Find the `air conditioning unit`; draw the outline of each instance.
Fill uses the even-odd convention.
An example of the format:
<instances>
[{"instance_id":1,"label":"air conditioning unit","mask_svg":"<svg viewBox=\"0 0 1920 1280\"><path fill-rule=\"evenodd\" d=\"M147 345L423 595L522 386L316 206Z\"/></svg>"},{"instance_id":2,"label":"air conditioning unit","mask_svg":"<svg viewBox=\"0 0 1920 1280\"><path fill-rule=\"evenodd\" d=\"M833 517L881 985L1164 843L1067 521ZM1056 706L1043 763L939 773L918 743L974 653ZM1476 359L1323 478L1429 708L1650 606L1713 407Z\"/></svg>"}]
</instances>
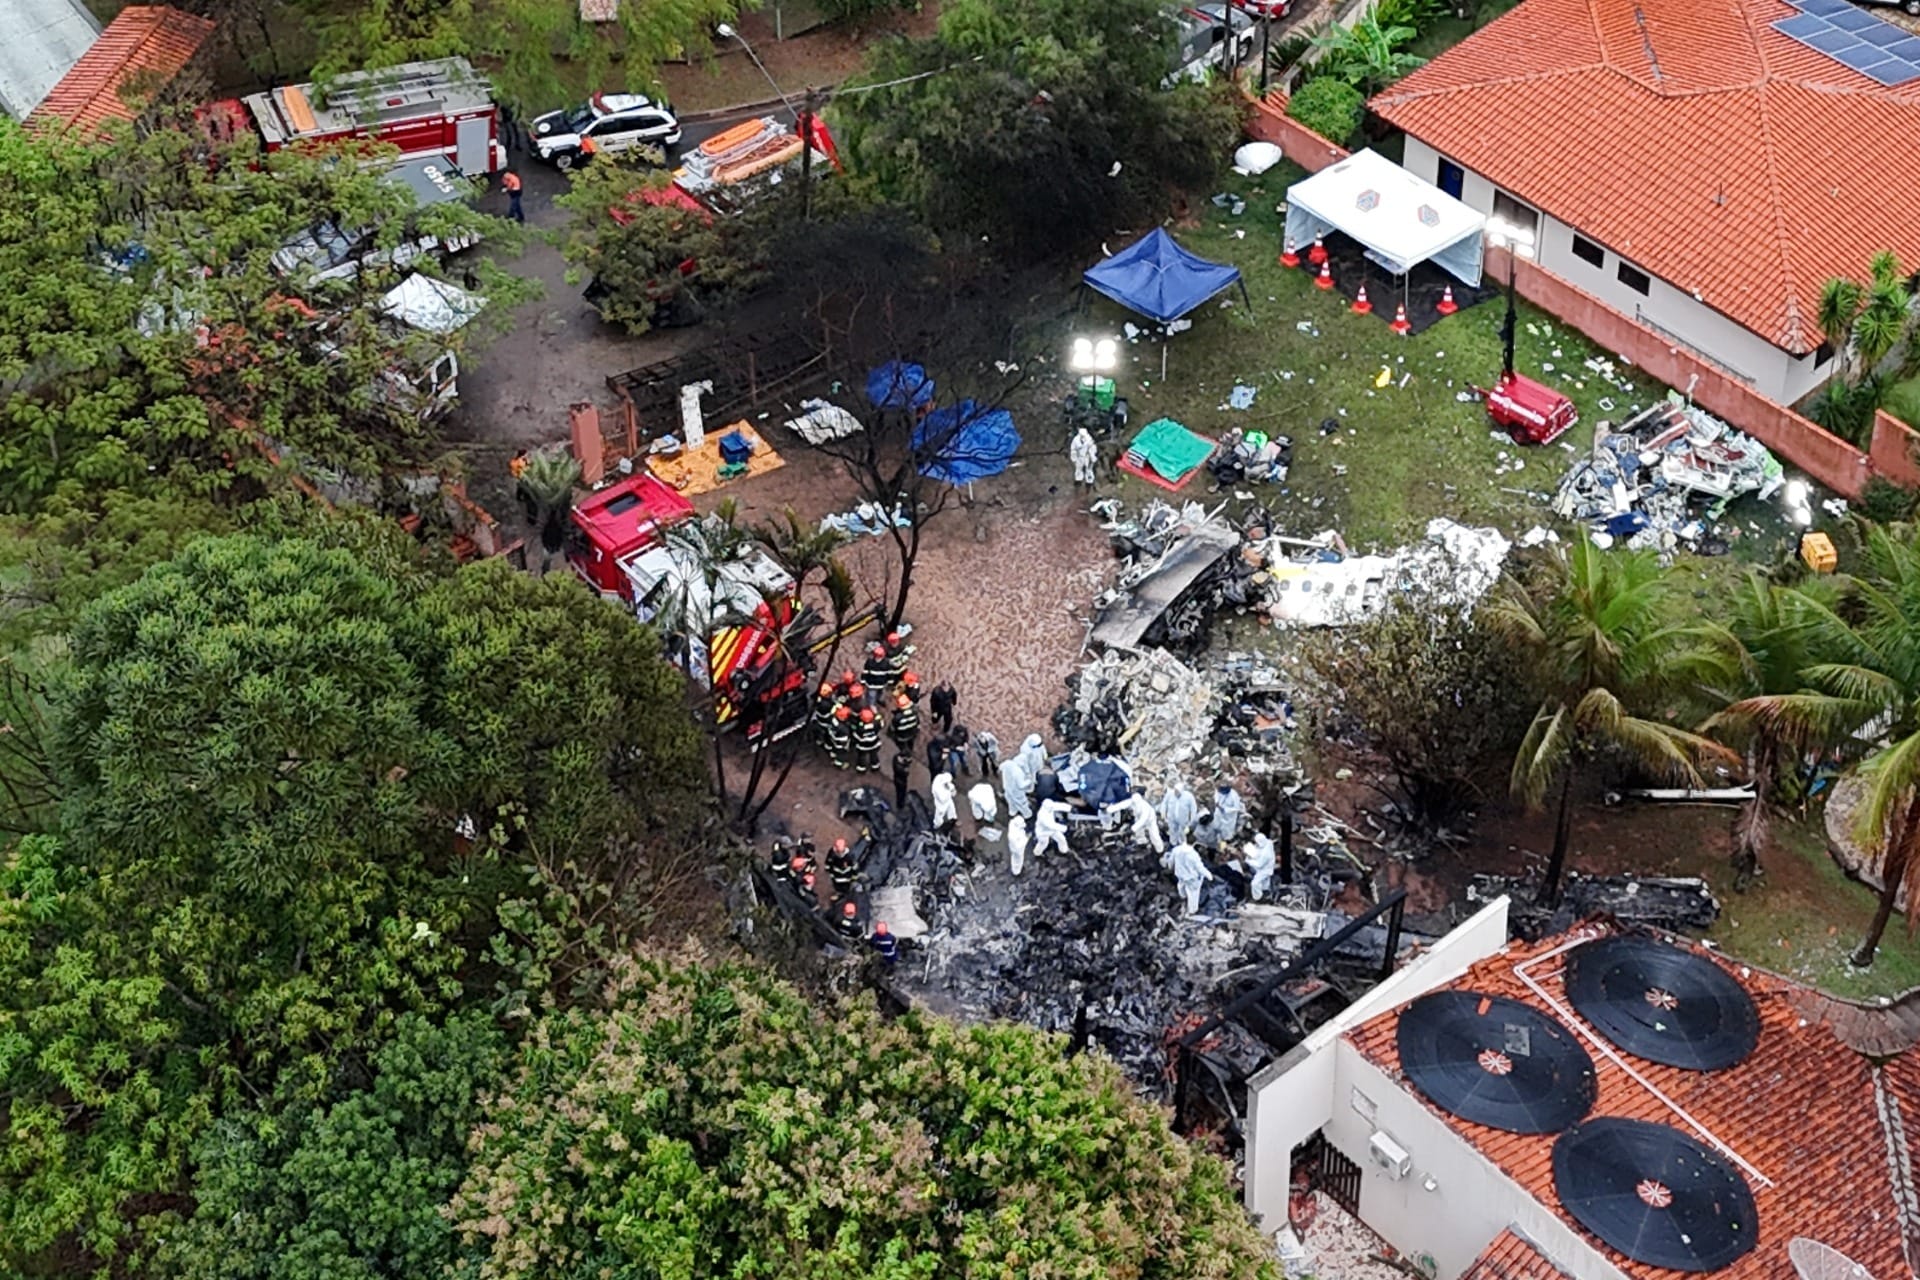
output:
<instances>
[{"instance_id":1,"label":"air conditioning unit","mask_svg":"<svg viewBox=\"0 0 1920 1280\"><path fill-rule=\"evenodd\" d=\"M1411 1158L1409 1153L1384 1132L1376 1132L1371 1135L1369 1146L1369 1154L1374 1163L1387 1173L1389 1177L1397 1180L1405 1178L1411 1170Z\"/></svg>"}]
</instances>

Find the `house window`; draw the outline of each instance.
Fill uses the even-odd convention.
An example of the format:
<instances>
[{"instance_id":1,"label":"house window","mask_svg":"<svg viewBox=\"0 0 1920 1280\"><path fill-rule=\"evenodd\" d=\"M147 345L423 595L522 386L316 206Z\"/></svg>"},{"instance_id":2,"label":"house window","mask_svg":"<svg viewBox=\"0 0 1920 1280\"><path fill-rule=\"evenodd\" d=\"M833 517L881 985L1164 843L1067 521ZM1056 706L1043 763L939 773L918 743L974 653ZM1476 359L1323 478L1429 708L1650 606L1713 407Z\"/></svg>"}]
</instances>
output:
<instances>
[{"instance_id":1,"label":"house window","mask_svg":"<svg viewBox=\"0 0 1920 1280\"><path fill-rule=\"evenodd\" d=\"M1617 268L1617 278L1623 285L1644 296L1649 295L1651 282L1647 274L1621 261Z\"/></svg>"},{"instance_id":2,"label":"house window","mask_svg":"<svg viewBox=\"0 0 1920 1280\"><path fill-rule=\"evenodd\" d=\"M1577 234L1572 237L1572 250L1575 256L1597 268L1604 268L1605 252L1601 246Z\"/></svg>"},{"instance_id":3,"label":"house window","mask_svg":"<svg viewBox=\"0 0 1920 1280\"><path fill-rule=\"evenodd\" d=\"M1822 342L1815 353L1815 368L1823 367L1832 360L1835 354L1835 346L1830 342Z\"/></svg>"},{"instance_id":4,"label":"house window","mask_svg":"<svg viewBox=\"0 0 1920 1280\"><path fill-rule=\"evenodd\" d=\"M1540 212L1504 192L1496 192L1493 209L1489 222L1489 235L1496 244L1509 247L1519 256L1529 258L1535 257Z\"/></svg>"}]
</instances>

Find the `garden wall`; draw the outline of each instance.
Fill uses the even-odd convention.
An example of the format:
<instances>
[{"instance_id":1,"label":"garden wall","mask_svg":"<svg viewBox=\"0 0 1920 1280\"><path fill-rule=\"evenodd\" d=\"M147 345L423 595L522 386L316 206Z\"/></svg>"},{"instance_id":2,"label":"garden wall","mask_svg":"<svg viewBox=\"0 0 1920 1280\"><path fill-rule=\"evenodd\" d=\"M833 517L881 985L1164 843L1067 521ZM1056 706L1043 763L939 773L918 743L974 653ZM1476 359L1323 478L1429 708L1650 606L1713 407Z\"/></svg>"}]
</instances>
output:
<instances>
[{"instance_id":1,"label":"garden wall","mask_svg":"<svg viewBox=\"0 0 1920 1280\"><path fill-rule=\"evenodd\" d=\"M1288 99L1284 92L1273 90L1263 98L1250 98L1250 108L1246 131L1250 137L1276 144L1289 159L1312 174L1348 156L1350 152L1285 115Z\"/></svg>"},{"instance_id":2,"label":"garden wall","mask_svg":"<svg viewBox=\"0 0 1920 1280\"><path fill-rule=\"evenodd\" d=\"M1920 487L1920 433L1881 409L1876 411L1874 432L1871 440L1869 454L1875 472L1906 488Z\"/></svg>"}]
</instances>

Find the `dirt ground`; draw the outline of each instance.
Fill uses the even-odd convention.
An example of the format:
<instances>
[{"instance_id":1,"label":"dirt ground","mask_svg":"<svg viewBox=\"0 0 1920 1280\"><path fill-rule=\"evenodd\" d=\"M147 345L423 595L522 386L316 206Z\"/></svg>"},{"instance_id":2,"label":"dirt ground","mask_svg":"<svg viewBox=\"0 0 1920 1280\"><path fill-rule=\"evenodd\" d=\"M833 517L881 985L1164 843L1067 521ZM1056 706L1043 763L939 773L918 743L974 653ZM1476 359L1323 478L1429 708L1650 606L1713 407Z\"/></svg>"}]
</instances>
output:
<instances>
[{"instance_id":1,"label":"dirt ground","mask_svg":"<svg viewBox=\"0 0 1920 1280\"><path fill-rule=\"evenodd\" d=\"M857 71L867 45L888 34L931 35L941 11L937 0L931 0L911 10L889 12L862 26L846 28L817 26L783 40L776 37L775 14L771 5L741 16L735 24L767 69L764 77L737 42L722 42L714 57L665 66L660 71L670 101L684 114L777 97L772 81L788 98L807 89L833 86Z\"/></svg>"}]
</instances>

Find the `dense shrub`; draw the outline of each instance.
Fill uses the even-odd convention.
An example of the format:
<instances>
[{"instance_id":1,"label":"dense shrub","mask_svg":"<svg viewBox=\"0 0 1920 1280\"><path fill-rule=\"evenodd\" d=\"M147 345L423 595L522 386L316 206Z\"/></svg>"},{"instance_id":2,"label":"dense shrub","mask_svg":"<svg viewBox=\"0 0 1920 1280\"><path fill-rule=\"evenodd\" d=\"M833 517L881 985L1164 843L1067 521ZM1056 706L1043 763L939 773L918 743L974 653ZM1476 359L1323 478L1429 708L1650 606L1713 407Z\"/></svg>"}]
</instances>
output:
<instances>
[{"instance_id":1,"label":"dense shrub","mask_svg":"<svg viewBox=\"0 0 1920 1280\"><path fill-rule=\"evenodd\" d=\"M1291 98L1288 108L1288 116L1336 144L1345 145L1359 128L1364 108L1364 100L1358 88L1332 76L1322 76L1309 82Z\"/></svg>"}]
</instances>

